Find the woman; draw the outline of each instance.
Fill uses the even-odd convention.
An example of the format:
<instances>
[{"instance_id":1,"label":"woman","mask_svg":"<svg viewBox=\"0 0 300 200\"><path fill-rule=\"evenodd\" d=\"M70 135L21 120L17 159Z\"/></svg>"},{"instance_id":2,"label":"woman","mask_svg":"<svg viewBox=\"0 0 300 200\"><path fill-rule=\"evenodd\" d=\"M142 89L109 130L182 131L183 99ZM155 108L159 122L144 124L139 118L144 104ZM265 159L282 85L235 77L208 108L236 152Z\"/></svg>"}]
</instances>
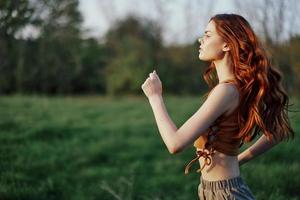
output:
<instances>
[{"instance_id":1,"label":"woman","mask_svg":"<svg viewBox=\"0 0 300 200\"><path fill-rule=\"evenodd\" d=\"M250 25L242 16L234 14L218 14L211 18L205 30L204 36L199 39L200 45L199 56L200 60L212 62L205 72L204 77L211 89L204 102L198 110L178 129L169 116L165 107L162 96L162 84L156 72L151 73L141 87L150 102L160 134L170 153L174 154L180 152L193 143L196 148L196 157L186 166L185 173L187 174L191 166L195 161L199 160L201 174L198 194L200 199L255 199L251 191L240 175L239 166L263 153L284 139L294 137L294 132L290 125L288 114L289 99L281 84L282 74L272 67L266 55ZM264 134L251 146L240 154L238 151L244 142L251 142L260 132ZM217 80L212 78L212 72L217 72ZM218 81L217 85L212 83Z\"/></svg>"}]
</instances>

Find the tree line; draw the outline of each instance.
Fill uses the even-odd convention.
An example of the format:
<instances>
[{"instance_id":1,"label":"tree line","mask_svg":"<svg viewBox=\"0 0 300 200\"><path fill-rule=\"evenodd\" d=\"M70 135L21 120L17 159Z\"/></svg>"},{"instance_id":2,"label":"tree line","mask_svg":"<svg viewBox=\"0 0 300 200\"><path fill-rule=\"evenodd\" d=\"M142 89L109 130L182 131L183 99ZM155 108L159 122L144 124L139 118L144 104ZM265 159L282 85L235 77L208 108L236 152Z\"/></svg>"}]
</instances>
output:
<instances>
[{"instance_id":1,"label":"tree line","mask_svg":"<svg viewBox=\"0 0 300 200\"><path fill-rule=\"evenodd\" d=\"M162 26L155 21L131 15L116 21L101 40L94 38L84 38L82 32L82 16L78 9L78 0L44 0L40 1L26 0L13 1L3 0L0 3L0 94L7 94L19 93L24 94L85 94L94 93L106 95L141 94L140 87L150 72L155 68L161 78L165 92L176 94L198 94L204 91L207 87L202 75L207 65L198 59L198 51L199 45L196 40L192 43L183 45L164 45L162 37ZM300 46L300 37L296 34L287 41L269 44L268 49L272 56L273 62L284 74L284 82L290 91L295 91L300 88L300 82L296 77L300 74L298 53ZM25 27L29 27L37 33L35 37L22 37Z\"/></svg>"}]
</instances>

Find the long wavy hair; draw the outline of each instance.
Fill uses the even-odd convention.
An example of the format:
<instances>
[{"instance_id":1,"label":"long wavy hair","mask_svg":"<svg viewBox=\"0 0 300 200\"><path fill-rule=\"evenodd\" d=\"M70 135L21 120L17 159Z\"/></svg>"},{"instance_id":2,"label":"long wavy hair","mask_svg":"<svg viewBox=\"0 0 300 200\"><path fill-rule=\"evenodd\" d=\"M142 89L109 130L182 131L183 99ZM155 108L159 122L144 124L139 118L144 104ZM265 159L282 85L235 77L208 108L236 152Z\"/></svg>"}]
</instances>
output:
<instances>
[{"instance_id":1,"label":"long wavy hair","mask_svg":"<svg viewBox=\"0 0 300 200\"><path fill-rule=\"evenodd\" d=\"M230 47L230 56L233 62L233 70L239 89L241 97L238 114L238 119L240 130L237 137L242 138L242 143L247 142L251 142L261 131L267 136L268 140L274 139L278 141L285 139L294 138L294 132L290 124L288 116L289 98L282 86L282 75L280 71L272 66L265 51L247 20L241 16L236 14L218 14L209 19L215 22L217 32ZM216 85L215 67L213 61L203 74L204 79L211 89Z\"/></svg>"}]
</instances>

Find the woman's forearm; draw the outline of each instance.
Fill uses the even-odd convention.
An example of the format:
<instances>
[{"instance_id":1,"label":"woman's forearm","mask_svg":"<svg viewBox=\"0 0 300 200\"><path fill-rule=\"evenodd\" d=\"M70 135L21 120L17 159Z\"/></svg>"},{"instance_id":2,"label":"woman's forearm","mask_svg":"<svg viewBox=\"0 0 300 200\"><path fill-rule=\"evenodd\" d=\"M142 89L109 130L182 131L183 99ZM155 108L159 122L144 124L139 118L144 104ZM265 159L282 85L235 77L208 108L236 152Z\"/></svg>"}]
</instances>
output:
<instances>
[{"instance_id":1,"label":"woman's forearm","mask_svg":"<svg viewBox=\"0 0 300 200\"><path fill-rule=\"evenodd\" d=\"M170 153L175 153L176 149L175 145L176 143L176 134L177 128L169 116L166 109L163 99L161 95L156 95L154 96L149 98L149 101L153 111L154 115L160 134Z\"/></svg>"},{"instance_id":2,"label":"woman's forearm","mask_svg":"<svg viewBox=\"0 0 300 200\"><path fill-rule=\"evenodd\" d=\"M258 156L267 151L271 148L277 144L277 142L273 141L269 141L265 135L262 135L256 142L244 151L238 155L239 164L241 165L245 163Z\"/></svg>"}]
</instances>

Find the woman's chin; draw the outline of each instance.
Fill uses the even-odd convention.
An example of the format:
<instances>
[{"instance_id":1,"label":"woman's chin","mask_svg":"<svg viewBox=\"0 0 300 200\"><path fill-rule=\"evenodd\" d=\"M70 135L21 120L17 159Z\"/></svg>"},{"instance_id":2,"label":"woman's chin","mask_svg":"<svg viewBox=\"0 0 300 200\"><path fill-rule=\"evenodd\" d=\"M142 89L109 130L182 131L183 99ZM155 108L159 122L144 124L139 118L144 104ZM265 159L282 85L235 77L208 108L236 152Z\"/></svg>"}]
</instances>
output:
<instances>
[{"instance_id":1,"label":"woman's chin","mask_svg":"<svg viewBox=\"0 0 300 200\"><path fill-rule=\"evenodd\" d=\"M204 61L210 61L212 60L206 57L201 53L199 53L199 57L198 55L199 60Z\"/></svg>"},{"instance_id":2,"label":"woman's chin","mask_svg":"<svg viewBox=\"0 0 300 200\"><path fill-rule=\"evenodd\" d=\"M204 59L203 57L200 53L198 57L199 59L200 60L205 61L205 57Z\"/></svg>"}]
</instances>

